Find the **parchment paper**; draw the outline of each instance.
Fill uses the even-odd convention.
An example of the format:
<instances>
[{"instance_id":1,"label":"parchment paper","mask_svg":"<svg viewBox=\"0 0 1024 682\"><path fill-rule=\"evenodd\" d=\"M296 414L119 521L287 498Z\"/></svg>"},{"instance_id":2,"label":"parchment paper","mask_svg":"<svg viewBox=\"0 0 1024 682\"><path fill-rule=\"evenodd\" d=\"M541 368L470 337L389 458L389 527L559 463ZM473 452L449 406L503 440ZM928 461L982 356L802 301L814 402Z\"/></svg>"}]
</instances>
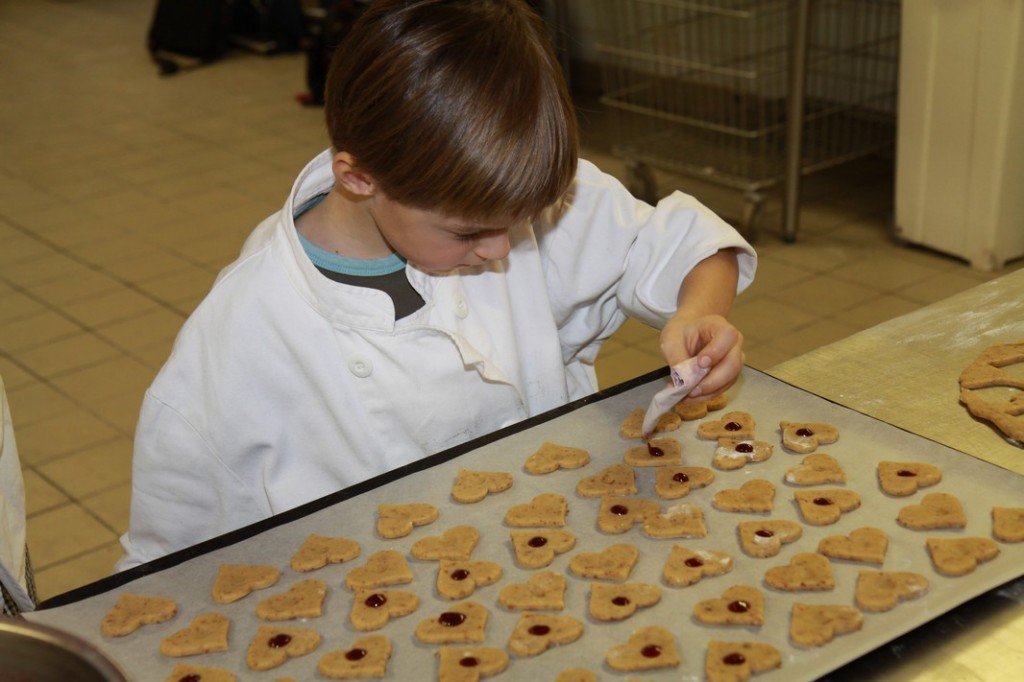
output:
<instances>
[{"instance_id":1,"label":"parchment paper","mask_svg":"<svg viewBox=\"0 0 1024 682\"><path fill-rule=\"evenodd\" d=\"M189 624L196 615L216 610L232 618L231 650L178 660L232 669L243 679L323 679L315 672L318 659L329 651L348 648L361 634L347 621L352 595L344 586L344 575L380 548L408 551L413 542L459 524L473 524L482 535L472 559L500 562L505 574L497 584L479 589L471 598L490 609L485 646L504 647L519 615L496 604L501 587L525 581L533 572L516 567L503 516L506 510L543 492L559 492L569 500L569 528L578 536L575 550L557 557L548 569L568 575L565 613L585 622L582 639L531 658L513 658L509 669L496 679L551 680L567 666L586 666L602 679L703 680L705 650L709 639L766 641L782 651L783 668L755 679L792 681L815 679L975 596L1024 574L1024 544L1001 544L1001 555L963 578L945 578L934 572L925 548L926 537L991 536L991 506L1021 506L1024 478L840 406L746 368L727 409L708 415L713 420L730 410L744 410L756 417L758 438L776 445L771 459L730 472L717 471L714 483L677 501L694 502L704 510L709 535L700 540L650 540L636 527L621 535L604 535L595 528L599 500L576 496L575 483L622 459L625 449L640 444L618 436L619 424L632 409L644 406L665 381L660 377L479 448L456 459L363 494L296 521L76 603L31 614L32 619L76 632L100 647L139 680L163 680L177 661L159 654L159 640ZM767 588L762 581L766 569L786 563L795 553L815 550L820 538L868 525L878 526L889 534L890 544L883 570L918 571L930 580L928 595L882 614L866 614L863 629L815 650L798 648L788 642L790 609L793 602L852 604L857 572L875 565L832 561L836 588L830 592L786 593ZM759 477L777 485L773 518L799 520L791 486L783 482L784 472L804 458L781 449L778 424L782 420L831 422L841 430L839 442L818 449L837 457L848 475L847 487L861 494L862 506L828 527L804 526L803 538L772 558L750 559L739 548L736 523L769 515L721 513L710 506L713 493ZM309 576L326 581L329 591L322 618L289 623L318 629L323 639L318 651L261 674L246 670L245 653L260 621L254 616L256 603ZM598 623L587 614L588 583L567 572L570 557L621 542L635 543L641 556L629 580L661 585L662 601L619 623ZM437 674L436 647L418 643L412 632L422 620L434 618L452 604L435 595L436 562L409 560L416 579L409 587L422 598L418 610L381 629L395 644L387 679L420 680ZM606 652L645 625L662 625L673 631L684 662L679 669L627 674L613 671L604 664ZM180 608L176 618L118 639L104 638L99 631L100 620L122 591L174 597ZM761 627L708 627L692 619L693 606L737 584L757 585L767 594L766 621ZM728 551L737 563L731 572L681 589L664 585L660 576L672 544ZM969 525L964 531L913 532L894 523L899 509L934 491L952 492L964 503ZM225 607L215 604L208 593L219 565L226 562L272 564L284 572L278 584ZM294 573L288 566L291 553L312 533L350 537L362 543L362 554L356 560L307 574ZM876 464L881 459L930 462L942 468L943 481L908 498L890 498L877 489ZM440 519L402 539L384 541L373 536L377 503L430 502L440 507ZM515 473L513 488L472 505L458 505L448 496L458 468ZM536 476L524 473L521 463L545 441L587 448L593 459L586 468ZM696 438L696 422L688 422L670 435L682 442L684 466L710 466L715 443ZM653 499L654 469L638 469L639 495Z\"/></svg>"}]
</instances>

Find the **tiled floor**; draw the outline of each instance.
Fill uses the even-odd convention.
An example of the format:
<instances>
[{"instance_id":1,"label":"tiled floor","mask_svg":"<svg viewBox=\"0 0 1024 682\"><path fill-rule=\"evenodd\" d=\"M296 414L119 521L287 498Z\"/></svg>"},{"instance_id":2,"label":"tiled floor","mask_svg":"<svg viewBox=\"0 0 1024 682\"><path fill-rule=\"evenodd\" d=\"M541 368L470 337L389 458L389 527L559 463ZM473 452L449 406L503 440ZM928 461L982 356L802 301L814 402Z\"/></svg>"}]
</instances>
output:
<instances>
[{"instance_id":1,"label":"tiled floor","mask_svg":"<svg viewBox=\"0 0 1024 682\"><path fill-rule=\"evenodd\" d=\"M279 207L297 170L325 144L320 111L297 106L293 96L303 88L304 62L298 54L268 58L238 52L215 65L160 79L142 47L153 4L131 0L52 1L5 3L0 11L0 291L0 372L7 386L27 487L30 544L42 598L49 597L107 574L119 554L117 539L127 526L132 431L143 392L166 357L177 329L257 221ZM733 318L746 335L748 364L763 368L991 278L943 256L895 246L886 235L892 204L891 162L877 159L808 179L799 242L785 245L777 237L778 201L771 202L756 243L761 257L758 281L738 300ZM654 331L630 323L605 345L598 367L602 385L614 384L661 365ZM615 160L592 147L590 156L615 173L622 169ZM732 197L707 202L727 214L738 207ZM598 116L584 111L590 132ZM583 139L595 147L597 134Z\"/></svg>"}]
</instances>

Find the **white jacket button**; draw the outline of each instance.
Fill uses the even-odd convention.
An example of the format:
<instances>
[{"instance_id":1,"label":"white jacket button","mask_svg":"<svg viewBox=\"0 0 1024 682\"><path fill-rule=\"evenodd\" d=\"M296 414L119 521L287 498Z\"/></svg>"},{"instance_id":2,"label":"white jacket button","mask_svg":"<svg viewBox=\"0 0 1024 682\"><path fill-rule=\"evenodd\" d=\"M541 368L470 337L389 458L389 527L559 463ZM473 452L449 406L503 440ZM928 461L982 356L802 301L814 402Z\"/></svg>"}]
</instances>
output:
<instances>
[{"instance_id":1,"label":"white jacket button","mask_svg":"<svg viewBox=\"0 0 1024 682\"><path fill-rule=\"evenodd\" d=\"M468 315L469 311L469 307L467 301L463 298L459 297L456 301L455 310L455 315L461 319L465 319Z\"/></svg>"},{"instance_id":2,"label":"white jacket button","mask_svg":"<svg viewBox=\"0 0 1024 682\"><path fill-rule=\"evenodd\" d=\"M348 368L356 377L364 378L368 376L372 373L373 369L370 359L362 355L357 355L349 357L348 361Z\"/></svg>"}]
</instances>

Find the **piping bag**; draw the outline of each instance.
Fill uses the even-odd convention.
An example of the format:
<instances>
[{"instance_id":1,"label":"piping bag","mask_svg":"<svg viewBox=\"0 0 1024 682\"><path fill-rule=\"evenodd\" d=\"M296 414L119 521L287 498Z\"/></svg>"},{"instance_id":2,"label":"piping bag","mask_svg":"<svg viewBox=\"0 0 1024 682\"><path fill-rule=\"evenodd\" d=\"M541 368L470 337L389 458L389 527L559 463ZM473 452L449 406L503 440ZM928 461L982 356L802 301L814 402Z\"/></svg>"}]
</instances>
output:
<instances>
[{"instance_id":1,"label":"piping bag","mask_svg":"<svg viewBox=\"0 0 1024 682\"><path fill-rule=\"evenodd\" d=\"M644 440L648 439L653 432L659 419L673 408L675 404L687 396L709 372L710 368L699 367L697 355L671 367L670 375L672 384L655 394L646 412L642 426L642 433Z\"/></svg>"}]
</instances>

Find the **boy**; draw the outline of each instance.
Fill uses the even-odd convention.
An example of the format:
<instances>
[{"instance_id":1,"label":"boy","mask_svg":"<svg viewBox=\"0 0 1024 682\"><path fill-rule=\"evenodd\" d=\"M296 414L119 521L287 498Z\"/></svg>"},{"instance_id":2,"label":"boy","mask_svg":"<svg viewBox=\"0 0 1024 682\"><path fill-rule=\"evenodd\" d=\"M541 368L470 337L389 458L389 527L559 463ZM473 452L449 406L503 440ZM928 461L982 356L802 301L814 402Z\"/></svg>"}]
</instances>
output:
<instances>
[{"instance_id":1,"label":"boy","mask_svg":"<svg viewBox=\"0 0 1024 682\"><path fill-rule=\"evenodd\" d=\"M335 56L327 83L326 117L332 145L301 172L282 211L261 223L184 326L169 360L146 395L137 429L131 519L121 570L306 502L594 392L593 363L601 343L630 315L663 328L662 348L671 365L697 355L710 371L693 395L708 398L730 386L742 366L742 337L725 319L735 293L753 278L754 253L739 234L689 197L676 193L653 207L633 199L617 181L577 158L576 124L570 99L542 23L522 0L381 0L370 5Z\"/></svg>"}]
</instances>

